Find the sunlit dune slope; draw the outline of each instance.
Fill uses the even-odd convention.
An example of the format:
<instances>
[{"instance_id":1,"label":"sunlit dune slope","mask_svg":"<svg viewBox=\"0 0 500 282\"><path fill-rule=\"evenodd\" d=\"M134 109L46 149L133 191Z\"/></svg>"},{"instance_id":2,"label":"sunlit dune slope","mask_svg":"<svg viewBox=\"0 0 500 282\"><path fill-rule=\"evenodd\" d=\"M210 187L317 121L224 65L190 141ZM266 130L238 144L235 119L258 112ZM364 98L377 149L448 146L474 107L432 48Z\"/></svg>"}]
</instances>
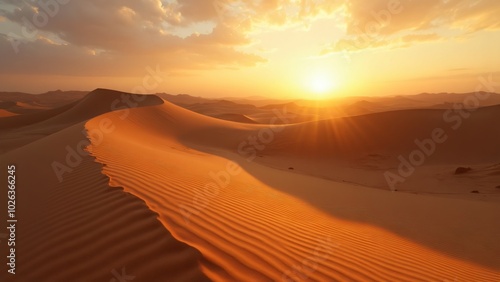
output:
<instances>
[{"instance_id":1,"label":"sunlit dune slope","mask_svg":"<svg viewBox=\"0 0 500 282\"><path fill-rule=\"evenodd\" d=\"M463 280L470 281L495 281L500 278L497 239L500 234L500 228L494 223L499 221L499 207L491 204L394 193L320 179L250 163L237 154L238 144L268 127L223 121L196 114L166 102L162 105L133 109L125 115L121 112L108 113L91 120L85 124L93 144L88 148L99 162L104 164L103 172L110 178L110 185L120 187L145 201L149 208L159 214L160 221L175 237L200 251L205 259L201 264L203 272L210 278L217 281L258 281L296 279L310 279L320 281L352 280L419 281ZM276 138L277 144L266 144L277 154L271 157L280 158L278 153L299 154L295 144L303 144L303 150L319 150L313 147L319 140L308 142L306 133L321 127L320 122L279 127L286 136L295 138L287 143ZM96 133L102 122L114 125L112 133L103 135ZM331 155L329 139L319 145L325 155ZM338 126L347 129L347 120L337 121ZM359 120L369 125L374 116ZM421 118L410 113L409 121ZM381 120L390 121L388 117L381 116ZM241 166L233 163L229 159L240 162ZM358 146L354 143L351 152ZM214 154L230 156L224 158Z\"/></svg>"},{"instance_id":2,"label":"sunlit dune slope","mask_svg":"<svg viewBox=\"0 0 500 282\"><path fill-rule=\"evenodd\" d=\"M215 115L214 117L219 119L237 122L244 123L255 124L259 123L245 115L239 114L221 114L219 115Z\"/></svg>"}]
</instances>

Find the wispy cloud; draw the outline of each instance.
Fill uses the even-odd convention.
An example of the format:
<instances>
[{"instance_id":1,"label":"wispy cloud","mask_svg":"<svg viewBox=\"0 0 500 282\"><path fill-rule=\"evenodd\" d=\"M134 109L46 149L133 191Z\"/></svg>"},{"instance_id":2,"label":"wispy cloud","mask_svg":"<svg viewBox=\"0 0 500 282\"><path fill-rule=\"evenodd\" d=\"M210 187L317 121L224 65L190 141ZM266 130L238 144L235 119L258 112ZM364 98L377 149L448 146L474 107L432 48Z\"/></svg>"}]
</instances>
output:
<instances>
[{"instance_id":1,"label":"wispy cloud","mask_svg":"<svg viewBox=\"0 0 500 282\"><path fill-rule=\"evenodd\" d=\"M18 29L0 36L0 53L6 54L0 67L0 73L34 73L76 75L106 75L112 70L126 76L144 65L160 63L172 71L253 66L267 61L257 50L244 52L242 48L252 44L252 33L266 26L287 27L314 20L319 17L342 16L345 35L339 37L323 50L323 54L342 51L389 46L394 47L406 47L417 43L435 41L445 38L446 30L453 29L463 34L476 32L480 30L499 29L500 1L492 0L467 1L463 0L449 0L445 1L425 0L416 1L408 0L274 0L270 1L212 0L148 0L72 1L59 7L56 15L49 15L43 25L26 24L44 20L43 15L51 12L31 1L1 0L0 5L0 21L17 24ZM22 26L26 30L37 28L36 36L28 38L22 34ZM19 48L22 56L15 56L12 44L22 42Z\"/></svg>"}]
</instances>

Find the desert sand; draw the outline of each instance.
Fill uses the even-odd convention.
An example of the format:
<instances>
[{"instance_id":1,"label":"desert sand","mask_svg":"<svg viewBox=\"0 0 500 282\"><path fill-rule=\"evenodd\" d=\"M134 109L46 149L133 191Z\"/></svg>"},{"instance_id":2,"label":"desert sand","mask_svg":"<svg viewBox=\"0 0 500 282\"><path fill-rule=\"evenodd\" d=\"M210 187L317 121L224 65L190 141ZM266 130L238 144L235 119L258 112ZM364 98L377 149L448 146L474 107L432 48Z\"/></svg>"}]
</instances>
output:
<instances>
[{"instance_id":1,"label":"desert sand","mask_svg":"<svg viewBox=\"0 0 500 282\"><path fill-rule=\"evenodd\" d=\"M113 281L115 274L125 272L139 281L500 281L500 189L494 188L500 184L500 127L494 121L499 119L500 107L492 105L478 109L455 130L442 117L447 108L396 109L344 117L311 116L310 110L302 115L277 105L272 108L299 118L287 121L287 115L276 117L274 125L264 124L273 120L272 111L228 112L214 104L211 113L218 118L196 113L155 96L134 95L99 88L81 99L59 107L0 118L2 168L13 163L17 166L18 190L17 272L15 281ZM442 128L449 138L393 192L385 183L384 172L398 170L398 155L408 156L416 147L414 140L429 138L435 128ZM462 175L453 173L458 166L470 166L474 170ZM2 281L13 279L2 272Z\"/></svg>"}]
</instances>

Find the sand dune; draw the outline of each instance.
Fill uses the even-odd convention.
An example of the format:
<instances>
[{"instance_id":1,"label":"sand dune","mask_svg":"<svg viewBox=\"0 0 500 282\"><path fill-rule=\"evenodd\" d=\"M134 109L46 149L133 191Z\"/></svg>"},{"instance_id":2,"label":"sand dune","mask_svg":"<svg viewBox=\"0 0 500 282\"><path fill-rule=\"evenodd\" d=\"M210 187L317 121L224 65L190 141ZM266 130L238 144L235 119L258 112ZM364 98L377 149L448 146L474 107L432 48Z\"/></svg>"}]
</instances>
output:
<instances>
[{"instance_id":1,"label":"sand dune","mask_svg":"<svg viewBox=\"0 0 500 282\"><path fill-rule=\"evenodd\" d=\"M159 277L169 277L169 281L206 281L207 277L199 270L198 261L203 259L198 251L176 240L156 219L157 215L148 209L144 202L116 188L108 187L109 179L101 173L102 167L92 157L78 153L82 147L81 142L89 142L84 134L84 123L80 122L31 143L25 146L2 155L1 162L3 167L14 162L18 168L18 216L19 226L17 241L18 270L14 279L3 270L0 275L1 281L109 281L115 278L114 273L130 275L140 277L140 281L154 281ZM60 183L53 169L53 161L69 167L70 171L64 173ZM103 96L93 97L94 101L103 103L110 100ZM87 104L88 108L84 109L81 105L76 109L92 112L93 104ZM84 117L76 115L71 120ZM5 256L2 260L5 265Z\"/></svg>"},{"instance_id":2,"label":"sand dune","mask_svg":"<svg viewBox=\"0 0 500 282\"><path fill-rule=\"evenodd\" d=\"M213 117L220 119L242 123L247 123L254 124L259 123L245 115L239 114L220 114L222 115L217 115Z\"/></svg>"},{"instance_id":3,"label":"sand dune","mask_svg":"<svg viewBox=\"0 0 500 282\"><path fill-rule=\"evenodd\" d=\"M500 160L500 151L497 146L500 142L500 124L489 124L487 131L484 128L486 120L500 120L500 106L493 106L479 109L471 114L467 119L459 118L458 114L451 113L447 115L445 110L405 110L342 118L289 126L282 134L277 135L275 139L264 151L269 153L286 152L304 156L323 156L347 159L360 158L372 154L390 155L396 157L400 154L409 153L417 147L415 143L416 138L421 141L431 138L435 129L441 129L448 137L446 144L437 150L429 159L433 162L448 163L473 162L494 162ZM296 136L306 136L309 138L293 138ZM481 141L477 140L477 136L481 136ZM443 119L444 114L450 119ZM453 128L459 125L456 130Z\"/></svg>"},{"instance_id":4,"label":"sand dune","mask_svg":"<svg viewBox=\"0 0 500 282\"><path fill-rule=\"evenodd\" d=\"M408 160L410 154L416 150L422 150L417 143L424 144L428 148L434 146L427 144L436 129L442 129L447 138L444 144L435 144L434 152L425 158L424 164L397 189L401 191L494 201L500 200L500 194L496 187L500 181L499 174L486 173L480 176L468 175L458 177L452 174L458 166L472 166L476 171L486 167L495 166L500 158L500 152L497 145L500 140L498 124L489 124L486 130L485 121L499 119L499 106L483 107L475 111L458 113L445 110L404 110L302 123L289 126L281 132L272 136L272 141L258 150L258 161L273 167L287 170L290 166L297 172L343 182L350 182L385 189L389 189L383 171L395 172L400 164L399 156ZM479 191L481 195L471 195L470 191ZM197 136L193 134L192 140L196 140ZM461 118L460 114L464 114L466 118ZM458 95L462 100L465 95ZM233 148L239 144L234 143Z\"/></svg>"},{"instance_id":5,"label":"sand dune","mask_svg":"<svg viewBox=\"0 0 500 282\"><path fill-rule=\"evenodd\" d=\"M68 104L60 107L32 114L21 115L14 118L0 120L0 129L17 128L23 127L35 123L45 125L67 125L85 120L110 111L115 110L138 106L143 106L157 104L161 104L162 100L156 96L134 95L117 91L102 89L96 89L80 100Z\"/></svg>"},{"instance_id":6,"label":"sand dune","mask_svg":"<svg viewBox=\"0 0 500 282\"><path fill-rule=\"evenodd\" d=\"M68 105L53 109L43 111L39 111L35 113L25 114L10 118L0 119L0 128L1 130L17 128L21 128L21 127L40 122L60 114L70 109L78 103L76 102Z\"/></svg>"},{"instance_id":7,"label":"sand dune","mask_svg":"<svg viewBox=\"0 0 500 282\"><path fill-rule=\"evenodd\" d=\"M27 114L39 112L45 110L49 108L36 105L29 104L21 102L7 101L1 101L0 99L0 109L4 111L8 111L15 114Z\"/></svg>"},{"instance_id":8,"label":"sand dune","mask_svg":"<svg viewBox=\"0 0 500 282\"><path fill-rule=\"evenodd\" d=\"M158 213L161 222L175 237L199 250L208 261L201 264L203 270L212 280L253 281L308 278L321 281L342 280L437 281L446 279L493 281L499 279L496 237L500 234L494 223L498 221L498 206L457 200L421 197L374 190L353 185L338 183L280 170L274 171L255 163L243 165L244 170L229 178L221 178L218 186L205 186L214 181L209 174L227 170L228 159L206 153L219 150L219 154L230 154L236 161L234 142L242 137L255 132L263 127L222 121L194 114L167 103L159 106L134 109L126 120L121 120L117 111L89 121L86 126L89 130L96 129L101 118L111 119L118 129L102 142L93 141L90 152L104 165L104 173L111 178L110 186L118 186L144 200L150 209ZM461 210L469 210L474 216L481 216L481 222L461 221ZM432 211L444 213L431 221L420 209L428 205ZM451 223L456 231L465 236L459 237L435 226ZM217 145L207 130L223 134L224 138ZM199 148L207 148L205 152L187 147L195 142ZM474 246L468 241L475 237L483 243ZM372 216L383 220L370 220L365 212L373 212ZM403 220L399 216L404 207L407 219ZM219 266L224 272L214 270L213 265ZM272 185L281 182L282 190ZM126 154L131 151L140 153ZM345 203L357 203L350 206Z\"/></svg>"},{"instance_id":9,"label":"sand dune","mask_svg":"<svg viewBox=\"0 0 500 282\"><path fill-rule=\"evenodd\" d=\"M68 110L37 124L37 126L66 125L71 124L85 120L110 111L134 107L138 107L163 104L163 100L155 96L139 95L132 95L128 93L103 89L97 89L90 93Z\"/></svg>"},{"instance_id":10,"label":"sand dune","mask_svg":"<svg viewBox=\"0 0 500 282\"><path fill-rule=\"evenodd\" d=\"M276 117L275 108L267 112L266 119L276 121L274 126L246 123L218 119L195 113L152 96L133 95L99 88L81 100L63 107L34 114L1 118L2 148L7 148L1 159L3 167L14 161L19 168L19 213L18 250L19 278L29 281L109 281L123 271L143 281L217 281L500 281L500 225L500 208L497 202L482 201L471 197L459 199L387 191L373 188L385 169L391 169L398 154L404 154L414 149L413 137L428 138L435 127L449 128L452 124L443 120L443 110L407 110L292 124ZM416 174L421 176L453 168L460 162L474 164L471 173L457 176L471 181L460 190L478 183L477 179L490 186L499 174L498 165L490 162L498 159L499 132L496 124L488 124L490 130L484 130L484 122L498 119L498 106L478 109L457 130L447 131L449 139ZM351 174L367 181L366 185L340 181ZM250 140L262 140L271 131L272 138L258 144L260 149L249 150ZM55 161L69 169L58 176L53 169ZM420 187L423 183L409 179L408 187ZM442 181L458 181L455 176L446 176ZM89 156L83 151L88 143Z\"/></svg>"},{"instance_id":11,"label":"sand dune","mask_svg":"<svg viewBox=\"0 0 500 282\"><path fill-rule=\"evenodd\" d=\"M0 118L14 116L18 114L8 111L9 110L0 109Z\"/></svg>"},{"instance_id":12,"label":"sand dune","mask_svg":"<svg viewBox=\"0 0 500 282\"><path fill-rule=\"evenodd\" d=\"M15 102L19 108L36 109L43 109L59 107L76 101L81 99L89 93L86 91L65 91L57 90L55 91L50 91L45 93L37 94L32 94L16 92L0 92L0 101L9 102Z\"/></svg>"},{"instance_id":13,"label":"sand dune","mask_svg":"<svg viewBox=\"0 0 500 282\"><path fill-rule=\"evenodd\" d=\"M461 177L454 175L455 168L462 166L478 168L487 167L500 163L500 125L487 122L500 119L500 106L492 106L478 109L462 120L458 114L450 114L445 110L405 110L342 118L291 125L280 133L274 135L273 141L260 151L258 160L276 168L286 169L291 166L298 172L338 181L343 181L390 190L384 172L389 171L397 175L403 159L414 171L403 182L398 184L398 190L408 192L440 195L471 199L479 199L500 202L500 191L495 188L500 182L500 176L495 174L487 174L472 179L467 176ZM444 142L435 142L433 138L436 131ZM415 153L424 158L417 157L418 162L410 162ZM481 195L471 195L471 191L479 191ZM444 114L448 119L443 118Z\"/></svg>"},{"instance_id":14,"label":"sand dune","mask_svg":"<svg viewBox=\"0 0 500 282\"><path fill-rule=\"evenodd\" d=\"M116 91L101 89L96 89L80 100L76 102L57 108L30 114L14 116L0 119L0 132L3 137L0 143L2 152L25 145L63 129L71 125L87 120L91 118L110 111L140 106L157 105L163 103L163 100L155 96L135 95Z\"/></svg>"}]
</instances>

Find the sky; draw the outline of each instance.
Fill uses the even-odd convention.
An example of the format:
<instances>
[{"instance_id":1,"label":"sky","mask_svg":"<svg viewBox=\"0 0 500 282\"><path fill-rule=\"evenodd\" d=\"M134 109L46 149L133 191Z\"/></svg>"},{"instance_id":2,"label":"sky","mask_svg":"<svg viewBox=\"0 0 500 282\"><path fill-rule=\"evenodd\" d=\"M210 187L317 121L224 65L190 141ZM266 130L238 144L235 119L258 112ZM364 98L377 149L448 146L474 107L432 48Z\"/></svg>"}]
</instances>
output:
<instances>
[{"instance_id":1,"label":"sky","mask_svg":"<svg viewBox=\"0 0 500 282\"><path fill-rule=\"evenodd\" d=\"M481 76L500 81L500 0L220 0L0 0L0 91L16 91L40 93L52 90L92 90L96 88L107 88L136 93L181 93L209 97L237 97L260 96L274 98L315 98L322 99L345 96L396 95L445 92L474 92Z\"/></svg>"}]
</instances>

